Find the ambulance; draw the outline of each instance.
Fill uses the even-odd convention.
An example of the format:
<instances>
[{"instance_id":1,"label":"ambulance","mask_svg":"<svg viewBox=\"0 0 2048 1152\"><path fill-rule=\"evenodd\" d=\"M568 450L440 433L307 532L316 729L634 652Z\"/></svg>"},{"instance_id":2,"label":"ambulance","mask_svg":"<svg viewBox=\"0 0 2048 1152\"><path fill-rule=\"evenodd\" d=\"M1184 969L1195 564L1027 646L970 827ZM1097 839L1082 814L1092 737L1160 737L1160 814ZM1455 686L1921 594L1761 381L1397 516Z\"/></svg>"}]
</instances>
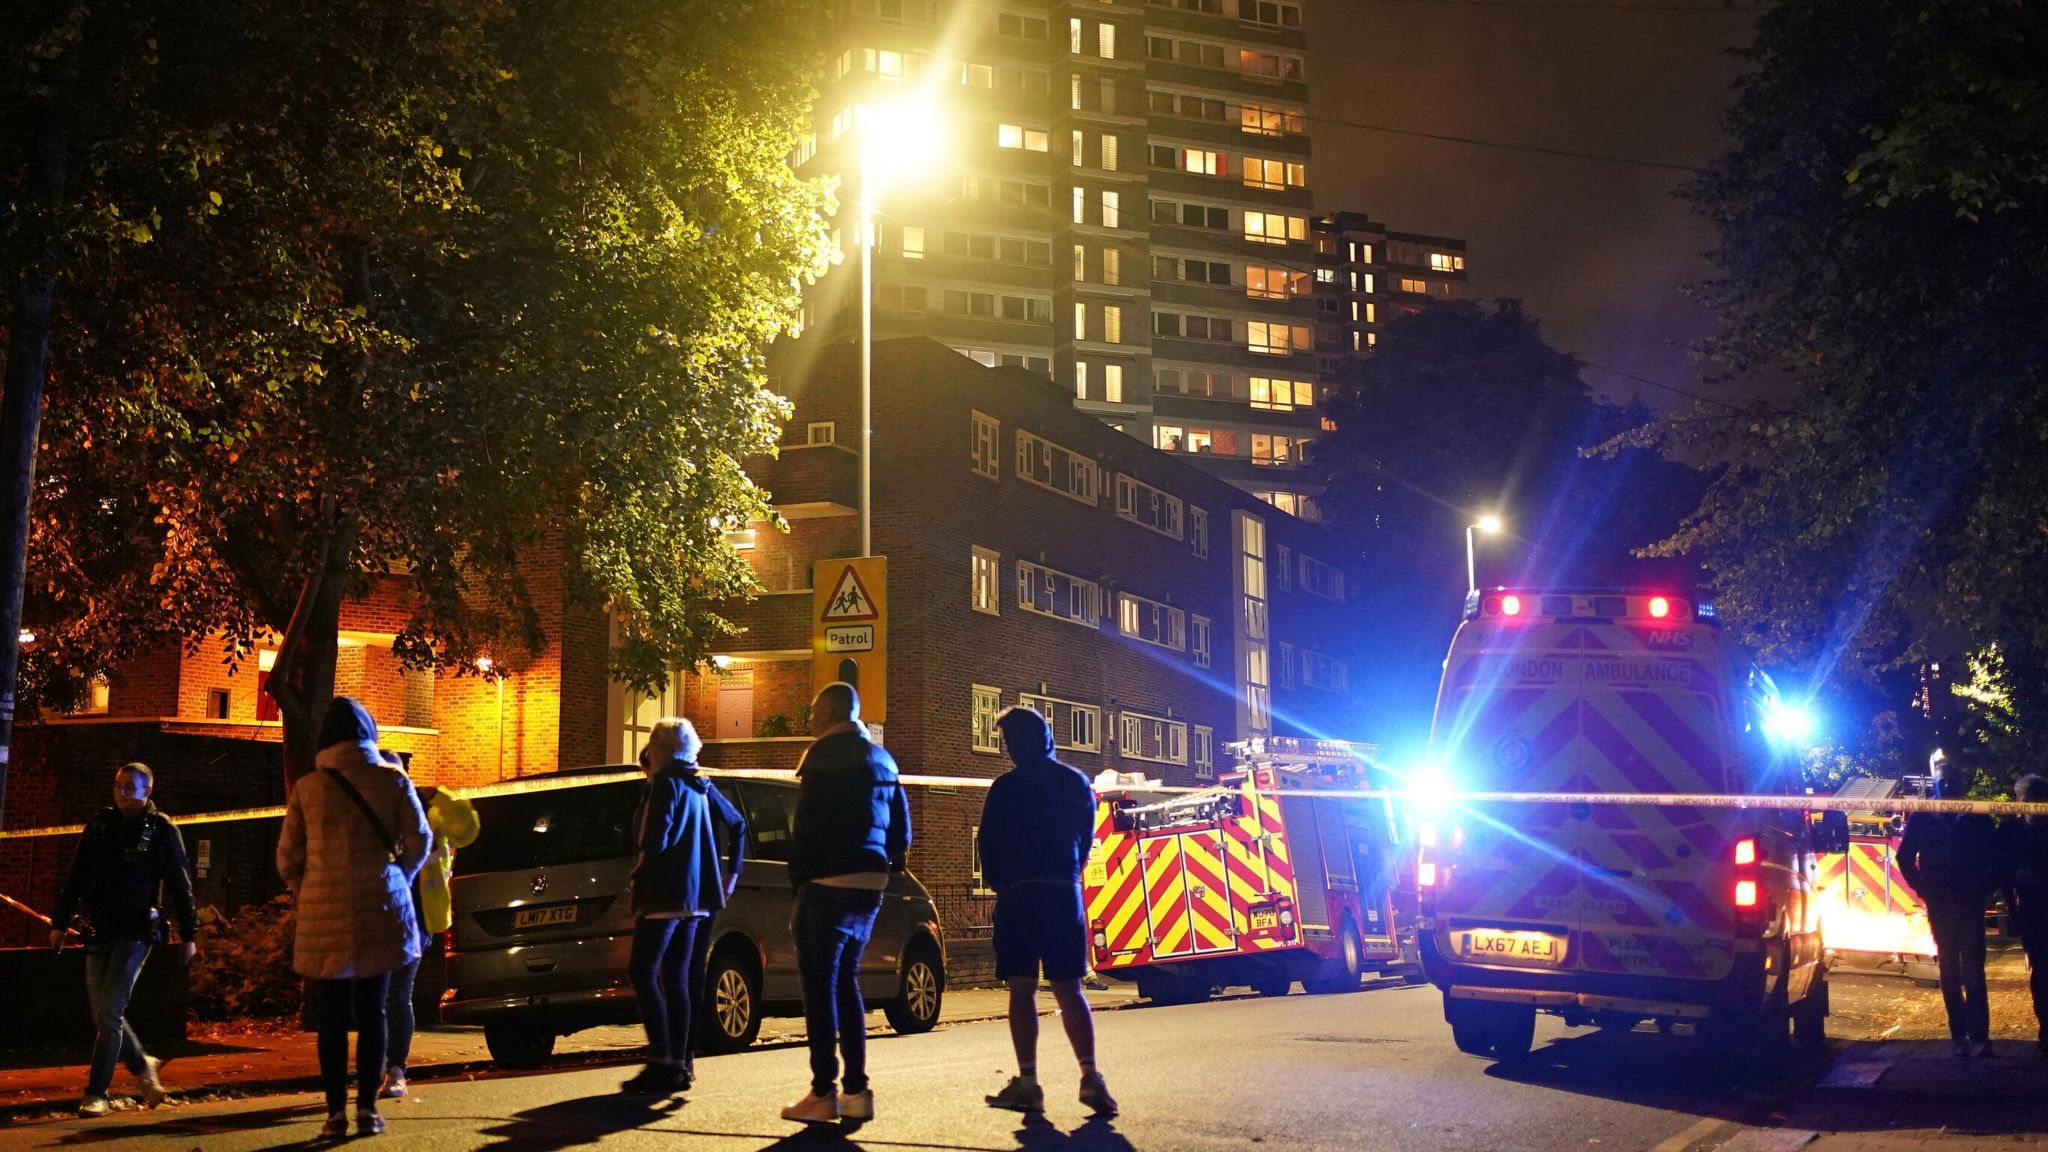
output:
<instances>
[{"instance_id":1,"label":"ambulance","mask_svg":"<svg viewBox=\"0 0 2048 1152\"><path fill-rule=\"evenodd\" d=\"M1767 677L1744 661L1716 626L1711 607L1672 593L1501 589L1472 594L1447 656L1432 732L1432 754L1452 797L1420 834L1421 956L1460 1051L1510 1062L1530 1052L1536 1013L1559 1015L1567 1024L1625 1031L1650 1021L1661 1030L1720 1038L1765 1065L1823 1041L1828 992L1816 888L1817 851L1847 839L1839 813L1817 826L1803 813L1627 803L1637 794L1792 794L1801 791L1796 755L1773 746L1771 719L1783 705ZM1557 796L1556 802L1455 802L1456 792L1520 792Z\"/></svg>"},{"instance_id":2,"label":"ambulance","mask_svg":"<svg viewBox=\"0 0 2048 1152\"><path fill-rule=\"evenodd\" d=\"M1402 878L1412 881L1414 852L1389 801L1318 797L1329 791L1389 790L1371 744L1266 737L1229 746L1238 764L1214 788L1164 795L1100 785L1096 835L1084 881L1094 968L1100 976L1136 980L1141 994L1161 1004L1203 1000L1218 986L1248 986L1262 995L1286 995L1298 980L1311 992L1354 991L1367 971L1420 974L1412 924L1396 919Z\"/></svg>"}]
</instances>

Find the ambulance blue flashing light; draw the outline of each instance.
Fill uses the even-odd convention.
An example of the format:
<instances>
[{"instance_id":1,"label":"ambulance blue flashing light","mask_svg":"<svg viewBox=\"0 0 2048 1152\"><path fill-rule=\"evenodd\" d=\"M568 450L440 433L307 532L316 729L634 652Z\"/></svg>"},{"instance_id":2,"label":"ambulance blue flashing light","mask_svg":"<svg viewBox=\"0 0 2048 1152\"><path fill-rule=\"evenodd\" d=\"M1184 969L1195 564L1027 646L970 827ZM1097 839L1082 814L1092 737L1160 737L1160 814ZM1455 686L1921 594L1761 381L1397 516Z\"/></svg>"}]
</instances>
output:
<instances>
[{"instance_id":1,"label":"ambulance blue flashing light","mask_svg":"<svg viewBox=\"0 0 2048 1152\"><path fill-rule=\"evenodd\" d=\"M1774 700L1765 705L1762 718L1765 729L1772 739L1783 745L1804 748L1809 745L1818 727L1817 719L1810 708L1802 702Z\"/></svg>"},{"instance_id":2,"label":"ambulance blue flashing light","mask_svg":"<svg viewBox=\"0 0 2048 1152\"><path fill-rule=\"evenodd\" d=\"M1424 761L1408 774L1406 791L1412 804L1423 813L1438 813L1446 808L1456 790L1455 780L1442 764Z\"/></svg>"},{"instance_id":3,"label":"ambulance blue flashing light","mask_svg":"<svg viewBox=\"0 0 2048 1152\"><path fill-rule=\"evenodd\" d=\"M1717 619L1717 610L1715 604L1710 601L1701 601L1696 604L1696 618L1703 620L1710 620Z\"/></svg>"}]
</instances>

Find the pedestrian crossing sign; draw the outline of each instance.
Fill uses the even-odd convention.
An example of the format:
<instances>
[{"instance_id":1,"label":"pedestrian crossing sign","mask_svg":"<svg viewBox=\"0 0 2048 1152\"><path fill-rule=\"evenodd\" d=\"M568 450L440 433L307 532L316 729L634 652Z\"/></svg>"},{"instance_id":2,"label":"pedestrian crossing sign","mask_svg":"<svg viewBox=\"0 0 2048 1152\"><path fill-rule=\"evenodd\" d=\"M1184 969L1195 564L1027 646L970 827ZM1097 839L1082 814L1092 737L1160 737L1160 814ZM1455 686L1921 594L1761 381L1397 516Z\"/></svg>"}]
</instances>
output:
<instances>
[{"instance_id":1,"label":"pedestrian crossing sign","mask_svg":"<svg viewBox=\"0 0 2048 1152\"><path fill-rule=\"evenodd\" d=\"M854 557L818 561L813 568L813 692L834 681L852 682L860 696L863 721L876 724L886 721L887 587L887 562L885 557Z\"/></svg>"}]
</instances>

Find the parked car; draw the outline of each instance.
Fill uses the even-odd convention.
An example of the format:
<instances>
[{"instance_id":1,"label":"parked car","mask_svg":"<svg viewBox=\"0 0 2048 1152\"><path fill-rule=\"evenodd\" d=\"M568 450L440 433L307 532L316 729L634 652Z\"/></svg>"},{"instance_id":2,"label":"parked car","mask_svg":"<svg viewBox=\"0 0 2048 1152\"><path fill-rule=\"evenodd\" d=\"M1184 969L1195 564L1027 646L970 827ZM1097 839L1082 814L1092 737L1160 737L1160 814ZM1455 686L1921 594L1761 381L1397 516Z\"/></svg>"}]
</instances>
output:
<instances>
[{"instance_id":1,"label":"parked car","mask_svg":"<svg viewBox=\"0 0 2048 1152\"><path fill-rule=\"evenodd\" d=\"M457 854L452 891L454 914L442 1018L449 1023L481 1024L494 1062L509 1068L537 1067L551 1054L557 1037L596 1025L634 1023L639 1019L626 968L634 929L628 889L633 857L632 817L644 785L637 780L606 782L477 798L482 834ZM743 1050L756 1039L763 1015L800 1015L801 1001L791 929L792 896L786 864L796 799L795 782L727 779L718 784L745 811L750 827L745 867L735 899L713 919L699 1050L713 1053ZM936 1024L945 987L943 938L934 904L922 884L907 872L892 877L863 964L862 991L900 1033L926 1032ZM636 771L632 766L609 766L527 777L533 782Z\"/></svg>"}]
</instances>

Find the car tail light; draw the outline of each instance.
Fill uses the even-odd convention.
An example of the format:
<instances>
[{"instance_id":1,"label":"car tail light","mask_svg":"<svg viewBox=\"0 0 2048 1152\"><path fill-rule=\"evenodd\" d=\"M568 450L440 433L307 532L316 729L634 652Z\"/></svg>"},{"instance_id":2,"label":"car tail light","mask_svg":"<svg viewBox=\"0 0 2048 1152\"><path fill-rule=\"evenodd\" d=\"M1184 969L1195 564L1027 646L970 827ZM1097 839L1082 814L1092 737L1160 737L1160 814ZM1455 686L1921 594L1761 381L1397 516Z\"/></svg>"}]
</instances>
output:
<instances>
[{"instance_id":1,"label":"car tail light","mask_svg":"<svg viewBox=\"0 0 2048 1152\"><path fill-rule=\"evenodd\" d=\"M1757 859L1757 848L1756 841L1752 838L1744 838L1737 841L1734 846L1734 863L1739 866L1755 864Z\"/></svg>"},{"instance_id":2,"label":"car tail light","mask_svg":"<svg viewBox=\"0 0 2048 1152\"><path fill-rule=\"evenodd\" d=\"M1758 886L1755 880L1744 879L1736 882L1734 889L1734 905L1739 908L1755 908L1758 904Z\"/></svg>"},{"instance_id":3,"label":"car tail light","mask_svg":"<svg viewBox=\"0 0 2048 1152\"><path fill-rule=\"evenodd\" d=\"M1418 864L1417 881L1420 887L1431 888L1435 886L1437 878L1437 867L1434 861L1423 861Z\"/></svg>"}]
</instances>

